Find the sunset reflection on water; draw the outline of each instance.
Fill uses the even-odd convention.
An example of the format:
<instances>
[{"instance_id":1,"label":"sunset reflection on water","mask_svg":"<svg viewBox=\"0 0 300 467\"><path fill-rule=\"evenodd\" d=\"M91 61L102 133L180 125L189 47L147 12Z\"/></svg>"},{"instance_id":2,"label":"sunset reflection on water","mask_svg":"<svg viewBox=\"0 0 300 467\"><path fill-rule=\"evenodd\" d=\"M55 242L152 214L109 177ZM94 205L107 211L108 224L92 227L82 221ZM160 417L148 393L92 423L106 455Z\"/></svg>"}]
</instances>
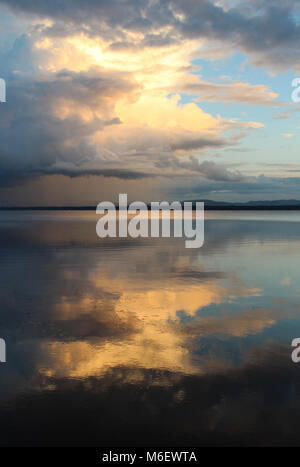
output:
<instances>
[{"instance_id":1,"label":"sunset reflection on water","mask_svg":"<svg viewBox=\"0 0 300 467\"><path fill-rule=\"evenodd\" d=\"M299 437L292 427L299 421L299 370L290 357L290 342L300 333L298 303L299 295L297 250L300 244L300 224L292 214L290 222L281 222L279 214L266 213L263 218L237 214L228 218L222 213L211 213L206 223L205 245L199 251L184 248L184 239L99 239L95 233L95 216L90 213L68 213L1 213L0 256L1 331L8 344L8 363L1 367L1 416L16 434L12 439L9 430L2 440L3 445L35 442L41 444L91 444L130 445L163 442L170 444L225 444L296 443ZM24 433L24 418L30 414L30 422ZM58 423L64 434L57 432Z\"/></svg>"}]
</instances>

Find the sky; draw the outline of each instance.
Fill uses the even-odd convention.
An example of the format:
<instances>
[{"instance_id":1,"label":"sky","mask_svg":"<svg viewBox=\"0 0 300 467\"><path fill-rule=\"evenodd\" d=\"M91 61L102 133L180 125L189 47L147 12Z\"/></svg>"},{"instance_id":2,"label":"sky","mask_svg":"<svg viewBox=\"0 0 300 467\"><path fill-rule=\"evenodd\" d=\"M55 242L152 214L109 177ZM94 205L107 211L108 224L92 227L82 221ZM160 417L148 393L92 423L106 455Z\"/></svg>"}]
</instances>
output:
<instances>
[{"instance_id":1,"label":"sky","mask_svg":"<svg viewBox=\"0 0 300 467\"><path fill-rule=\"evenodd\" d=\"M0 206L28 205L95 205L104 200L117 201L119 193L128 193L129 200L155 201L162 200L209 199L227 201L263 200L300 198L300 163L299 159L300 125L300 104L292 100L292 81L300 75L300 0L247 1L227 0L69 0L0 0L0 77L6 81L7 102L0 104Z\"/></svg>"}]
</instances>

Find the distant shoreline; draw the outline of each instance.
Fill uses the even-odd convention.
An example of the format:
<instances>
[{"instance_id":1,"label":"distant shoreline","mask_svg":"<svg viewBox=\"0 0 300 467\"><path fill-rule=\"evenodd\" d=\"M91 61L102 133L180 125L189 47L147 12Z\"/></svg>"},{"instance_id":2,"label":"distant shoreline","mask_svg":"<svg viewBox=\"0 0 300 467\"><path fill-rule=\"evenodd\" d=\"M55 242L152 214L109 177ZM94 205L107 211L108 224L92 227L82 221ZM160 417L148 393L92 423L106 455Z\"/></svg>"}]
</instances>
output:
<instances>
[{"instance_id":1,"label":"distant shoreline","mask_svg":"<svg viewBox=\"0 0 300 467\"><path fill-rule=\"evenodd\" d=\"M238 205L205 205L205 210L210 211L300 211L300 205L285 205L275 206L270 205L266 206L260 205L256 206ZM0 211L92 211L96 212L96 206L61 206L63 207L55 206L41 206L39 207L0 207ZM118 210L118 207L115 208Z\"/></svg>"}]
</instances>

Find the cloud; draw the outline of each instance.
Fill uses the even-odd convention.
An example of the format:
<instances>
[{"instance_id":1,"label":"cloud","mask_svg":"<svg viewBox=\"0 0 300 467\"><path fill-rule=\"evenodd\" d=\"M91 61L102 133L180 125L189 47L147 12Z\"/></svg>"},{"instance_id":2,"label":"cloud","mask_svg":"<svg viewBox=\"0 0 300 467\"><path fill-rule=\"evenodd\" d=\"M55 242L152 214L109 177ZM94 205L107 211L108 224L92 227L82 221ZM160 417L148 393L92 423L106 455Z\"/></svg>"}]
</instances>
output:
<instances>
[{"instance_id":1,"label":"cloud","mask_svg":"<svg viewBox=\"0 0 300 467\"><path fill-rule=\"evenodd\" d=\"M212 147L223 147L227 145L227 143L225 140L214 138L216 139L211 139L202 137L204 138L192 139L186 139L175 141L171 143L171 149L174 151L187 151L191 150L207 148Z\"/></svg>"},{"instance_id":2,"label":"cloud","mask_svg":"<svg viewBox=\"0 0 300 467\"><path fill-rule=\"evenodd\" d=\"M23 36L7 55L6 72L9 93L5 111L0 116L0 127L3 131L0 147L0 186L11 186L30 179L47 175L61 175L76 177L91 175L131 180L160 176L168 177L200 173L209 179L240 180L240 174L231 173L214 164L200 166L190 155L197 156L212 148L220 149L236 145L241 131L249 130L262 126L257 122L243 122L212 117L193 102L181 106L178 93L168 97L164 86L160 89L152 79L144 81L144 65L138 61L139 71L119 69L119 62L113 62L108 66L95 66L95 59L88 54L87 41L73 43L71 49L63 48L63 56L53 57L53 43L39 41L39 33L32 36ZM157 82L165 71L160 62L167 58L164 53L152 73L157 73ZM171 71L173 82L178 81L178 73L186 73L177 69ZM179 164L176 155L187 155L187 159ZM226 138L226 132L233 130L236 134ZM33 64L32 68L26 68L26 60ZM66 64L71 66L76 63L71 69L60 67ZM78 63L83 63L82 70L77 70ZM18 74L12 71L19 65Z\"/></svg>"},{"instance_id":3,"label":"cloud","mask_svg":"<svg viewBox=\"0 0 300 467\"><path fill-rule=\"evenodd\" d=\"M239 180L233 181L227 180L211 181L201 177L190 180L188 189L186 183L177 181L176 187L170 189L170 196L181 199L184 198L194 199L213 198L218 194L222 195L222 200L236 200L240 201L248 198L259 200L266 199L284 199L299 198L300 182L300 178L296 177L268 177L263 175L255 176L244 176Z\"/></svg>"},{"instance_id":4,"label":"cloud","mask_svg":"<svg viewBox=\"0 0 300 467\"><path fill-rule=\"evenodd\" d=\"M170 99L160 96L157 100L158 110L151 112L153 101L150 96L139 97L139 88L129 74L108 71L94 67L85 72L76 73L68 70L48 74L31 81L15 78L10 83L10 95L4 112L0 117L0 128L4 129L0 145L0 165L1 171L0 182L1 186L10 186L25 180L45 175L59 174L73 177L93 175L133 180L163 175L167 176L178 175L182 172L199 173L210 179L240 180L241 176L220 168L214 163L199 164L196 158L189 158L179 163L175 153L201 152L210 148L220 148L236 144L234 140L227 139L220 136L224 129L240 128L237 122L219 121L206 114L193 103L182 107L177 106L178 97ZM162 166L170 171L161 173ZM163 129L161 121L167 121Z\"/></svg>"},{"instance_id":5,"label":"cloud","mask_svg":"<svg viewBox=\"0 0 300 467\"><path fill-rule=\"evenodd\" d=\"M193 2L171 2L137 0L133 6L132 2L115 0L111 2L74 0L62 10L56 3L11 0L9 6L28 26L29 16L33 17L31 25L15 42L10 50L2 51L3 69L8 85L8 100L4 112L0 116L0 126L3 136L0 146L0 185L11 187L21 182L48 175L63 175L71 177L99 176L130 180L159 177L186 181L202 193L241 191L251 193L261 185L263 192L284 186L275 180L250 178L224 164L210 161L217 154L224 154L224 149L239 150L240 142L248 133L264 127L260 121L242 121L235 118L216 117L200 108L200 101L272 106L281 104L276 94L267 86L238 81L210 82L192 74L195 69L192 60L210 47L222 46L225 56L232 46L237 50L248 32L281 9L295 11L289 2L283 7L276 1L272 10L259 3L261 13L259 17L253 5L204 1L195 6ZM194 102L184 103L182 92L195 96ZM254 61L256 51L248 56Z\"/></svg>"},{"instance_id":6,"label":"cloud","mask_svg":"<svg viewBox=\"0 0 300 467\"><path fill-rule=\"evenodd\" d=\"M300 107L297 105L293 104L289 104L289 105L286 110L283 111L277 114L275 114L273 118L277 120L282 120L292 118L293 115L299 113L300 109Z\"/></svg>"},{"instance_id":7,"label":"cloud","mask_svg":"<svg viewBox=\"0 0 300 467\"><path fill-rule=\"evenodd\" d=\"M275 0L270 4L260 0L253 2L221 2L205 0L200 2L175 0L147 2L146 0L128 1L114 0L110 2L91 0L77 0L67 4L62 9L56 2L12 0L0 0L15 11L20 11L25 15L35 14L40 17L51 19L59 24L64 22L67 28L75 27L86 34L102 36L125 46L132 42L139 47L165 45L181 40L202 40L207 47L223 42L225 53L230 53L230 48L239 49L248 55L253 63L258 66L268 66L277 70L284 70L288 68L299 67L298 53L300 41L300 26L296 19L299 13L299 2ZM58 33L57 23L48 27L48 29L54 28Z\"/></svg>"},{"instance_id":8,"label":"cloud","mask_svg":"<svg viewBox=\"0 0 300 467\"><path fill-rule=\"evenodd\" d=\"M241 182L246 178L238 171L231 171L226 168L220 164L210 161L204 161L200 163L195 157L191 157L190 159L186 161L176 160L176 165L181 168L188 169L194 172L198 172L199 173L208 180L228 182Z\"/></svg>"},{"instance_id":9,"label":"cloud","mask_svg":"<svg viewBox=\"0 0 300 467\"><path fill-rule=\"evenodd\" d=\"M93 173L134 179L148 175L137 171L116 167L97 166L99 156L97 146L93 139L94 135L108 126L117 126L123 124L114 112L114 103L121 98L127 99L128 94L134 93L138 86L124 73L110 72L97 68L93 68L86 72L75 73L65 70L40 77L34 80L15 79L9 82L9 97L5 106L5 110L0 117L0 126L3 131L0 147L1 184L10 185L19 180L47 174L55 174L60 173L72 176L89 174Z\"/></svg>"},{"instance_id":10,"label":"cloud","mask_svg":"<svg viewBox=\"0 0 300 467\"><path fill-rule=\"evenodd\" d=\"M254 85L244 82L217 83L205 81L194 77L193 78L189 77L181 88L183 92L194 94L196 95L198 101L207 102L225 102L240 103L248 105L279 106L283 103L275 99L279 96L264 85Z\"/></svg>"}]
</instances>

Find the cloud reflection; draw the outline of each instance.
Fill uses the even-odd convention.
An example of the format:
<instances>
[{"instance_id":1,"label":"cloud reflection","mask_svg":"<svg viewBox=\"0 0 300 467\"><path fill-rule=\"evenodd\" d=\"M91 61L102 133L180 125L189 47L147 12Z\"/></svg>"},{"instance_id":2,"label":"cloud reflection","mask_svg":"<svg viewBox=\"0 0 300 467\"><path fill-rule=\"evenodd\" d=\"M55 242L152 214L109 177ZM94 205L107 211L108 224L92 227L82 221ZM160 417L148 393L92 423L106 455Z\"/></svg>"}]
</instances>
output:
<instances>
[{"instance_id":1,"label":"cloud reflection","mask_svg":"<svg viewBox=\"0 0 300 467\"><path fill-rule=\"evenodd\" d=\"M3 381L0 388L0 415L9 428L2 440L2 444L61 443L97 444L96 436L101 436L101 444L143 444L148 436L148 443L201 444L260 443L285 442L284 434L276 420L279 412L288 441L295 441L291 426L287 426L290 406L297 407L297 373L290 360L289 345L274 344L276 338L296 332L298 305L292 302L293 284L289 287L282 287L283 266L278 271L277 287L273 302L268 301L268 284L265 267L276 271L277 262L284 265L282 257L294 257L292 245L298 245L299 229L296 222L285 232L289 242L283 240L283 230L277 221L261 229L261 222L207 221L208 240L199 253L185 249L183 239L99 240L95 234L95 218L82 213L62 216L50 213L43 216L34 213L30 222L17 222L11 213L3 220L0 232L0 294L3 305L0 314L2 333L8 344L8 364L3 369ZM30 415L30 440L24 433L24 421ZM259 257L264 280L260 279L257 263ZM292 273L285 268L284 274L288 277ZM35 426L43 426L38 435ZM271 431L261 433L261 426ZM290 296L281 296L287 290ZM253 432L262 436L253 438Z\"/></svg>"}]
</instances>

